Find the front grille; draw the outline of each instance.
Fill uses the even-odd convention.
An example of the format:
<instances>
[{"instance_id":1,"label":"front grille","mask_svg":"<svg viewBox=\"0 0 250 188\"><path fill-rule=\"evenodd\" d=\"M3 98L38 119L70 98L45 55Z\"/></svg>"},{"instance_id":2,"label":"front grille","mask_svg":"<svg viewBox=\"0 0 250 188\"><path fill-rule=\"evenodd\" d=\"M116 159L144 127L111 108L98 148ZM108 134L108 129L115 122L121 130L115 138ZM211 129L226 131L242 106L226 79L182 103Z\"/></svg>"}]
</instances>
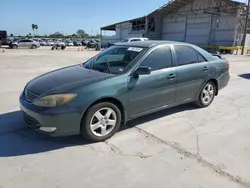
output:
<instances>
[{"instance_id":1,"label":"front grille","mask_svg":"<svg viewBox=\"0 0 250 188\"><path fill-rule=\"evenodd\" d=\"M29 102L33 102L38 96L38 95L31 92L26 89L25 92L25 99Z\"/></svg>"}]
</instances>

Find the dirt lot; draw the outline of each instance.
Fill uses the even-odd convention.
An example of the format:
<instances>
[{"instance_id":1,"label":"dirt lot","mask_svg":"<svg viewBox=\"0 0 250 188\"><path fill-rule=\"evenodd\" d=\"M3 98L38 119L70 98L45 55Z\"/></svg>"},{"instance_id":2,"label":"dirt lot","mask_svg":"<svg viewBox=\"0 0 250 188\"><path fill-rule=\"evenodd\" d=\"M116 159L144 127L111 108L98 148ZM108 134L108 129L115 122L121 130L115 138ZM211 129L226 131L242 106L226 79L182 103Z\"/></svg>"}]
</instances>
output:
<instances>
[{"instance_id":1,"label":"dirt lot","mask_svg":"<svg viewBox=\"0 0 250 188\"><path fill-rule=\"evenodd\" d=\"M5 53L0 53L0 172L0 188L53 188L57 187L64 188L76 188L80 187L97 188L135 188L139 187L150 188L154 187L161 188L177 188L181 187L190 188L221 188L250 187L250 73L250 57L244 56L228 56L231 66L231 80L229 86L220 92L218 96L210 107L205 109L198 109L191 105L186 105L138 119L129 123L126 129L119 132L116 136L104 143L93 144L88 143L77 136L57 139L48 138L29 129L22 120L18 102L19 95L26 83L34 77L51 70L65 66L82 62L97 53L93 51L78 52L76 48L69 48L64 51L51 51L47 48L42 48L35 50L6 50Z\"/></svg>"}]
</instances>

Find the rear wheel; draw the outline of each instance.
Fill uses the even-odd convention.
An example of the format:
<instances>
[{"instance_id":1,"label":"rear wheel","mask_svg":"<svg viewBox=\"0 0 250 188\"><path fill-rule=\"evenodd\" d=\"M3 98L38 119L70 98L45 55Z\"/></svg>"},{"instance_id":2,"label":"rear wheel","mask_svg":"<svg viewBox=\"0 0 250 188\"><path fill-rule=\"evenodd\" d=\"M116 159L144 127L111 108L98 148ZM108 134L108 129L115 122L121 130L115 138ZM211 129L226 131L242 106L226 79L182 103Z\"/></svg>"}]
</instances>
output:
<instances>
[{"instance_id":1,"label":"rear wheel","mask_svg":"<svg viewBox=\"0 0 250 188\"><path fill-rule=\"evenodd\" d=\"M214 99L216 92L216 87L214 83L212 82L207 82L201 91L199 95L199 97L197 101L196 102L196 103L198 106L203 108L206 107L210 106Z\"/></svg>"},{"instance_id":2,"label":"rear wheel","mask_svg":"<svg viewBox=\"0 0 250 188\"><path fill-rule=\"evenodd\" d=\"M99 103L90 107L85 116L83 119L81 126L81 134L87 139L91 141L97 142L104 141L110 138L119 130L121 123L121 113L118 107L115 105L111 103L107 102L102 102L104 103Z\"/></svg>"}]
</instances>

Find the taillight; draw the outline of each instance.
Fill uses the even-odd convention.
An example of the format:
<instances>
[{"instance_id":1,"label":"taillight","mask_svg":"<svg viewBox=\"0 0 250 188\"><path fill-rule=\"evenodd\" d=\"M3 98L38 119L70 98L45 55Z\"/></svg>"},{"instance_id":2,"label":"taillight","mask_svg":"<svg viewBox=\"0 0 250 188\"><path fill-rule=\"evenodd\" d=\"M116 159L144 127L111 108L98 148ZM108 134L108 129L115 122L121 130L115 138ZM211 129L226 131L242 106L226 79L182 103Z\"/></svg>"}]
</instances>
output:
<instances>
[{"instance_id":1,"label":"taillight","mask_svg":"<svg viewBox=\"0 0 250 188\"><path fill-rule=\"evenodd\" d=\"M228 71L230 69L230 65L228 61L227 60L227 65Z\"/></svg>"}]
</instances>

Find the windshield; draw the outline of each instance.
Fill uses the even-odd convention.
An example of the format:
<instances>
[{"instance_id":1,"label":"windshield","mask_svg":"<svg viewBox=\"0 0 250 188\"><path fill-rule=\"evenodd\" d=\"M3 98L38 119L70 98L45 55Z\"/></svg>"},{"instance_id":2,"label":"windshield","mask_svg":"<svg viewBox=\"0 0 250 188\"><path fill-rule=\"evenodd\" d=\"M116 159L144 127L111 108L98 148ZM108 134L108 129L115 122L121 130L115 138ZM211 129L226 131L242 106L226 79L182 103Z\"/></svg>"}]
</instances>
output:
<instances>
[{"instance_id":1,"label":"windshield","mask_svg":"<svg viewBox=\"0 0 250 188\"><path fill-rule=\"evenodd\" d=\"M123 73L125 69L143 50L143 48L135 47L123 47L115 46L117 47L110 48L105 51L101 53L97 56L92 58L91 59L84 63L83 67L88 69L92 69L98 71L113 74L121 74Z\"/></svg>"},{"instance_id":2,"label":"windshield","mask_svg":"<svg viewBox=\"0 0 250 188\"><path fill-rule=\"evenodd\" d=\"M124 39L119 42L123 43L128 42L130 40L126 39Z\"/></svg>"}]
</instances>

